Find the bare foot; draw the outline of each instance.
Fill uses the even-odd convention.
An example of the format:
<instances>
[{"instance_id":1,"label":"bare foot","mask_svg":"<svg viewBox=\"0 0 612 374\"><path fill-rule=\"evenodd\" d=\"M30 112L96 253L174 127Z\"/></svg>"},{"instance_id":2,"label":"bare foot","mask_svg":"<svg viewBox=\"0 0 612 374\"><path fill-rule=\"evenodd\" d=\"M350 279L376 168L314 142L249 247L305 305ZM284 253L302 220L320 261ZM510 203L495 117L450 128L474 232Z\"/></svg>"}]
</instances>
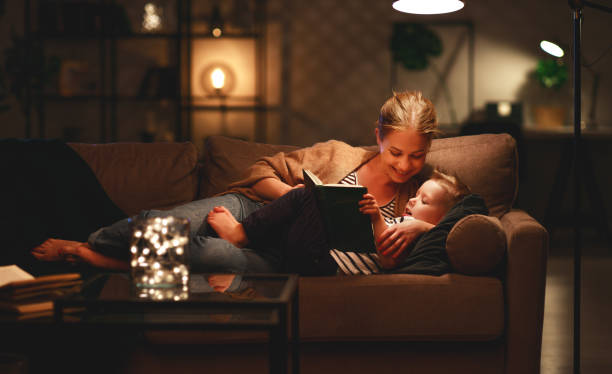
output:
<instances>
[{"instance_id":1,"label":"bare foot","mask_svg":"<svg viewBox=\"0 0 612 374\"><path fill-rule=\"evenodd\" d=\"M34 257L39 260L44 261L56 261L65 260L64 249L68 247L73 247L85 244L84 243L73 241L57 239L48 239L40 245L34 248L31 252Z\"/></svg>"},{"instance_id":2,"label":"bare foot","mask_svg":"<svg viewBox=\"0 0 612 374\"><path fill-rule=\"evenodd\" d=\"M63 249L64 255L68 258L70 262L84 262L96 267L100 268L116 270L129 270L129 265L127 262L105 256L95 251L86 243L80 243L76 246L68 246Z\"/></svg>"},{"instance_id":3,"label":"bare foot","mask_svg":"<svg viewBox=\"0 0 612 374\"><path fill-rule=\"evenodd\" d=\"M220 206L218 207L214 207L212 211L208 215L206 219L208 224L215 230L220 237L228 241L237 247L241 248L248 244L248 239L243 227L225 207Z\"/></svg>"}]
</instances>

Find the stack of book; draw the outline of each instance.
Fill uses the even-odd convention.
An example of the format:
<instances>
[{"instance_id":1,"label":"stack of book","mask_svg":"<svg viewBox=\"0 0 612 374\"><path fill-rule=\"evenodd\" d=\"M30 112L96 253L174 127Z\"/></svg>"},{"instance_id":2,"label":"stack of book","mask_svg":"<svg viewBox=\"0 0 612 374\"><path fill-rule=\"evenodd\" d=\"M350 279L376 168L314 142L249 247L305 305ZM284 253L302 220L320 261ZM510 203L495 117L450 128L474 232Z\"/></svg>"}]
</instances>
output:
<instances>
[{"instance_id":1,"label":"stack of book","mask_svg":"<svg viewBox=\"0 0 612 374\"><path fill-rule=\"evenodd\" d=\"M82 284L82 280L80 274L76 273L68 273L35 277L15 265L0 266L0 311L3 313L11 313L16 314L22 318L30 318L52 315L53 311L53 303L56 298L79 291Z\"/></svg>"}]
</instances>

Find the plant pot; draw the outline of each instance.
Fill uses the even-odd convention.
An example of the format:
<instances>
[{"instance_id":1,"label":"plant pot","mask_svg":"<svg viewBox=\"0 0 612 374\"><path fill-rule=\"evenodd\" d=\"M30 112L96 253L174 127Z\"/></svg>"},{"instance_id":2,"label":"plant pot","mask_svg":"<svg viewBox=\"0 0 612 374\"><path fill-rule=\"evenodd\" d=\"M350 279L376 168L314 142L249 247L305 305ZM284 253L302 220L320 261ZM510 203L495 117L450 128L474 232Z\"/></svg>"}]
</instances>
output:
<instances>
[{"instance_id":1,"label":"plant pot","mask_svg":"<svg viewBox=\"0 0 612 374\"><path fill-rule=\"evenodd\" d=\"M562 127L565 123L567 113L567 109L565 107L561 106L539 105L541 106L535 106L533 110L534 112L534 118L536 127L541 128L551 128Z\"/></svg>"}]
</instances>

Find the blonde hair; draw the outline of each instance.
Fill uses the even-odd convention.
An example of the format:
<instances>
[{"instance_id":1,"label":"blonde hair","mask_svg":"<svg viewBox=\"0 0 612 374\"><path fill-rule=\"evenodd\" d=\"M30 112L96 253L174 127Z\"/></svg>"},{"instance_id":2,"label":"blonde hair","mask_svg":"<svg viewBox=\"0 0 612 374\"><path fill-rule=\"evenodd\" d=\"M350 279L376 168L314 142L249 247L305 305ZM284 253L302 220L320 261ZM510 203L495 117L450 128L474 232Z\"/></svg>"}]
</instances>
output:
<instances>
[{"instance_id":1,"label":"blonde hair","mask_svg":"<svg viewBox=\"0 0 612 374\"><path fill-rule=\"evenodd\" d=\"M403 130L410 128L427 137L429 142L441 132L438 129L438 122L434 106L431 101L424 97L420 91L405 91L399 93L393 92L393 96L386 101L381 108L379 118L377 122L377 127L379 131L379 135L381 139L392 130Z\"/></svg>"},{"instance_id":2,"label":"blonde hair","mask_svg":"<svg viewBox=\"0 0 612 374\"><path fill-rule=\"evenodd\" d=\"M446 174L437 169L434 169L429 179L437 182L440 186L446 190L449 196L449 208L457 203L467 195L471 194L470 188L460 180L457 176L451 175Z\"/></svg>"}]
</instances>

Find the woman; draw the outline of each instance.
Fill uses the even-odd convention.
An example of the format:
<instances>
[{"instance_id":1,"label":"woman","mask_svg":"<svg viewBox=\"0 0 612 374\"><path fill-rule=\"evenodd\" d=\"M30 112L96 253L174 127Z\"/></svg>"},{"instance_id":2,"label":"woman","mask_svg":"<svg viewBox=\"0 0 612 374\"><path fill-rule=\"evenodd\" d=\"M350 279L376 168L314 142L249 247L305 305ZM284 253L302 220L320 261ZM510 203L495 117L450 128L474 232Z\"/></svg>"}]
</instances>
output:
<instances>
[{"instance_id":1,"label":"woman","mask_svg":"<svg viewBox=\"0 0 612 374\"><path fill-rule=\"evenodd\" d=\"M305 275L332 275L337 273L354 274L373 274L393 270L410 272L413 266L408 269L398 269L398 261L406 265L418 263L422 266L426 263L419 259L417 243L398 260L396 255L390 256L381 256L376 250L371 253L353 252L349 254L334 248L330 243L325 227L323 217L319 211L315 191L310 188L298 188L292 190L253 213L239 223L225 207L216 207L208 214L207 221L221 237L239 247L246 247L265 252L273 252L278 257L284 259L283 272ZM408 201L402 216L391 219L384 217L376 200L372 194L366 193L358 203L360 213L370 216L375 241L391 225L411 219L416 219L436 225L457 205L470 194L470 189L457 178L434 170L430 178L420 186L415 196ZM436 249L440 248L432 244L420 247L421 251L426 248L430 266L444 266L446 257ZM353 251L368 243L358 242L353 248L344 248Z\"/></svg>"},{"instance_id":2,"label":"woman","mask_svg":"<svg viewBox=\"0 0 612 374\"><path fill-rule=\"evenodd\" d=\"M408 199L413 197L424 178L420 176L433 136L438 133L436 113L432 103L419 92L396 93L383 104L375 129L378 151L370 151L341 142L332 140L288 153L282 153L259 160L248 170L245 178L231 185L228 191L218 196L192 202L167 211L145 211L139 214L140 218L172 215L187 218L191 221L190 243L188 256L191 267L194 271L225 272L275 272L281 269L281 260L262 252L256 252L247 248L239 248L216 236L206 221L207 214L216 206L224 206L240 221L267 203L302 185L302 168L310 169L325 183L358 183L365 186L381 205L381 209L391 217L400 215ZM127 269L128 244L131 236L130 221L126 219L101 229L90 235L88 243L82 243L50 239L33 250L33 255L42 260L74 259L105 268ZM381 255L389 257L390 261L400 261L402 253L415 238L432 228L431 224L416 219L392 226L383 233L378 244Z\"/></svg>"}]
</instances>

